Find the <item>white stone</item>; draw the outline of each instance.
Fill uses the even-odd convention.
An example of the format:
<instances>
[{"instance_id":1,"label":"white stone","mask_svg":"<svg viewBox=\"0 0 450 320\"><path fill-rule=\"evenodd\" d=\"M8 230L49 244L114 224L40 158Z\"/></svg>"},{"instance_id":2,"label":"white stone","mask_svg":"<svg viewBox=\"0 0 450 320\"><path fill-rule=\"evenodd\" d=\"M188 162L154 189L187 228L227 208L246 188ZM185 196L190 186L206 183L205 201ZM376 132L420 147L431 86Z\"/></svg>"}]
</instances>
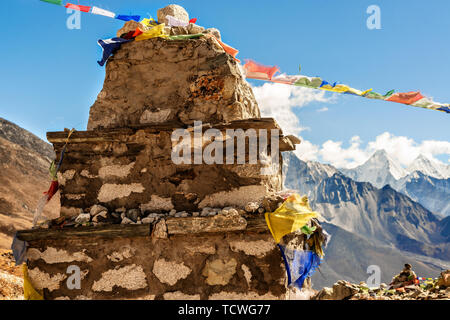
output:
<instances>
[{"instance_id":1,"label":"white stone","mask_svg":"<svg viewBox=\"0 0 450 320\"><path fill-rule=\"evenodd\" d=\"M259 209L259 205L257 203L253 202L248 202L250 203L247 203L245 207L245 211L249 213L253 213L257 211Z\"/></svg>"},{"instance_id":2,"label":"white stone","mask_svg":"<svg viewBox=\"0 0 450 320\"><path fill-rule=\"evenodd\" d=\"M124 288L128 290L134 290L143 289L148 286L146 276L141 266L136 266L134 263L133 265L125 266L126 267L109 270L103 273L100 280L93 282L92 290L97 292L102 291L107 292L111 292L115 286Z\"/></svg>"},{"instance_id":3,"label":"white stone","mask_svg":"<svg viewBox=\"0 0 450 320\"><path fill-rule=\"evenodd\" d=\"M167 261L164 259L160 259L155 261L153 268L153 272L156 277L163 283L168 284L172 286L176 284L179 280L187 278L187 276L193 271L188 267L183 264L185 263L178 263L171 261Z\"/></svg>"},{"instance_id":4,"label":"white stone","mask_svg":"<svg viewBox=\"0 0 450 320\"><path fill-rule=\"evenodd\" d=\"M127 165L112 165L103 167L99 169L99 177L103 179L109 177L116 177L123 178L127 177L130 173L131 169L135 166L135 162L134 162Z\"/></svg>"},{"instance_id":5,"label":"white stone","mask_svg":"<svg viewBox=\"0 0 450 320\"><path fill-rule=\"evenodd\" d=\"M78 215L76 219L75 220L76 223L82 224L90 221L91 217L92 216L88 213L84 214L83 212L82 214Z\"/></svg>"},{"instance_id":6,"label":"white stone","mask_svg":"<svg viewBox=\"0 0 450 320\"><path fill-rule=\"evenodd\" d=\"M125 216L122 220L121 224L125 225L128 224L135 224L132 220L126 217Z\"/></svg>"},{"instance_id":7,"label":"white stone","mask_svg":"<svg viewBox=\"0 0 450 320\"><path fill-rule=\"evenodd\" d=\"M60 273L58 273L53 275L53 276L47 273L42 271L37 267L36 268L28 270L28 274L30 278L32 284L35 289L42 290L45 288L49 290L50 292L59 289L62 281L68 276Z\"/></svg>"},{"instance_id":8,"label":"white stone","mask_svg":"<svg viewBox=\"0 0 450 320\"><path fill-rule=\"evenodd\" d=\"M265 241L266 240L246 241L230 241L230 247L232 251L237 252L241 251L248 255L255 256L259 258L264 257L268 253L276 248L275 243L272 239Z\"/></svg>"},{"instance_id":9,"label":"white stone","mask_svg":"<svg viewBox=\"0 0 450 320\"><path fill-rule=\"evenodd\" d=\"M187 22L189 22L189 15L187 11L182 7L178 5L172 4L158 10L157 11L157 18L159 23L164 23L168 26L168 21L166 17L168 15L169 15L175 18L180 21Z\"/></svg>"},{"instance_id":10,"label":"white stone","mask_svg":"<svg viewBox=\"0 0 450 320\"><path fill-rule=\"evenodd\" d=\"M100 217L104 218L105 220L107 217L108 212L106 211L102 211L104 212L101 212L94 216L92 220L94 222L99 222L98 219Z\"/></svg>"},{"instance_id":11,"label":"white stone","mask_svg":"<svg viewBox=\"0 0 450 320\"><path fill-rule=\"evenodd\" d=\"M110 254L112 255L107 255L107 257L110 261L115 262L120 262L126 259L128 259L134 256L135 251L133 248L129 247L125 247L120 251L115 251Z\"/></svg>"},{"instance_id":12,"label":"white stone","mask_svg":"<svg viewBox=\"0 0 450 320\"><path fill-rule=\"evenodd\" d=\"M245 279L246 279L248 285L250 288L251 282L252 274L249 267L247 265L243 264L241 266L242 271L243 269Z\"/></svg>"},{"instance_id":13,"label":"white stone","mask_svg":"<svg viewBox=\"0 0 450 320\"><path fill-rule=\"evenodd\" d=\"M255 185L251 186L246 186L240 187L230 191L223 191L216 193L208 195L199 203L199 208L215 206L225 207L229 205L234 205L240 207L244 207L248 202L262 199L268 192L266 186L262 185Z\"/></svg>"},{"instance_id":14,"label":"white stone","mask_svg":"<svg viewBox=\"0 0 450 320\"><path fill-rule=\"evenodd\" d=\"M160 110L153 112L149 110L145 110L142 115L140 119L140 123L143 124L156 124L165 122L170 117L171 111L170 109L163 109L165 110Z\"/></svg>"},{"instance_id":15,"label":"white stone","mask_svg":"<svg viewBox=\"0 0 450 320\"><path fill-rule=\"evenodd\" d=\"M206 277L206 283L211 286L216 285L227 285L233 276L236 272L237 262L234 258L228 260L218 259L211 261L207 261L205 266L201 274Z\"/></svg>"},{"instance_id":16,"label":"white stone","mask_svg":"<svg viewBox=\"0 0 450 320\"><path fill-rule=\"evenodd\" d=\"M163 294L164 300L200 300L200 296L199 294L193 295L189 295L179 291L175 291L177 292L168 292Z\"/></svg>"},{"instance_id":17,"label":"white stone","mask_svg":"<svg viewBox=\"0 0 450 320\"><path fill-rule=\"evenodd\" d=\"M145 224L150 224L154 222L155 218L151 217L147 217L143 219L142 218L142 223Z\"/></svg>"},{"instance_id":18,"label":"white stone","mask_svg":"<svg viewBox=\"0 0 450 320\"><path fill-rule=\"evenodd\" d=\"M144 192L145 188L143 187L141 183L133 183L131 184L105 184L101 187L97 197L99 201L105 203L113 201L113 200L127 197L133 193L140 193Z\"/></svg>"},{"instance_id":19,"label":"white stone","mask_svg":"<svg viewBox=\"0 0 450 320\"><path fill-rule=\"evenodd\" d=\"M68 251L61 249L59 250L55 248L51 247L47 247L47 249L42 252L35 248L31 248L27 250L27 258L33 261L41 259L49 264L63 263L78 262L84 262L89 263L94 260L83 252L79 252L69 253Z\"/></svg>"}]
</instances>

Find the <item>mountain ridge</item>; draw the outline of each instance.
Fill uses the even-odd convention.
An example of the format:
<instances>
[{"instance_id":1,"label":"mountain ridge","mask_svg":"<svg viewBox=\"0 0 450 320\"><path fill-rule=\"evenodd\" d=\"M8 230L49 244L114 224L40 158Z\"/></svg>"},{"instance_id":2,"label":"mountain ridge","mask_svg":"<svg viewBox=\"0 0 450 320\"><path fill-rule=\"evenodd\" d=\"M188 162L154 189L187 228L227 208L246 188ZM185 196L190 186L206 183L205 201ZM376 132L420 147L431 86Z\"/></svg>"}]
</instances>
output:
<instances>
[{"instance_id":1,"label":"mountain ridge","mask_svg":"<svg viewBox=\"0 0 450 320\"><path fill-rule=\"evenodd\" d=\"M0 248L9 248L14 233L18 230L31 228L33 213L39 199L48 188L50 181L48 170L51 161L54 157L53 148L48 144L26 130L0 117L0 168L2 173L0 176ZM49 202L44 211L44 215L49 218L56 217L59 212L59 193Z\"/></svg>"},{"instance_id":2,"label":"mountain ridge","mask_svg":"<svg viewBox=\"0 0 450 320\"><path fill-rule=\"evenodd\" d=\"M338 226L350 232L362 235L366 238L381 245L393 245L400 249L430 256L439 257L445 260L450 260L450 249L446 249L446 239L438 233L440 222L439 217L405 195L388 186L378 189L370 183L355 181L336 170L332 176L329 175L333 172L327 164L328 175L324 175L322 170L310 170L313 166L299 159L292 153L285 153L286 160L283 169L285 187L298 190L302 193L309 196L312 208L320 212L325 220Z\"/></svg>"},{"instance_id":3,"label":"mountain ridge","mask_svg":"<svg viewBox=\"0 0 450 320\"><path fill-rule=\"evenodd\" d=\"M450 172L450 166L442 165L432 161L420 154L407 169L397 169L401 166L390 158L385 150L379 150L362 165L352 169L338 169L345 175L359 182L369 182L378 188L382 188L386 185L389 185L397 191L409 196L413 200L418 202L434 213L444 217L450 215L450 178L448 177L447 170Z\"/></svg>"}]
</instances>

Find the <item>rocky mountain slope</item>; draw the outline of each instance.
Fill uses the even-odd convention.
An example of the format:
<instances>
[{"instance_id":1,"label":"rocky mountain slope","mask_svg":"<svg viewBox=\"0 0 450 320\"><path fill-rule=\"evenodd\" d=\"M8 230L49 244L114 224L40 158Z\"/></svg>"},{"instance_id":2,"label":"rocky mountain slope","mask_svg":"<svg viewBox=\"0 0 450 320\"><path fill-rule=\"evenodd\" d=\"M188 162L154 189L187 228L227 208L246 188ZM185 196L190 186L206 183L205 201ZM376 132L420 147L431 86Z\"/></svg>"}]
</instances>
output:
<instances>
[{"instance_id":1,"label":"rocky mountain slope","mask_svg":"<svg viewBox=\"0 0 450 320\"><path fill-rule=\"evenodd\" d=\"M450 166L441 164L430 160L422 155L418 156L408 168L404 169L392 159L388 155L384 150L379 150L362 165L352 169L339 169L342 173L356 181L363 182L369 182L377 188L382 188L388 184L397 191L402 193L421 204L429 210L438 215L442 216L446 216L450 215Z\"/></svg>"},{"instance_id":2,"label":"rocky mountain slope","mask_svg":"<svg viewBox=\"0 0 450 320\"><path fill-rule=\"evenodd\" d=\"M49 165L54 156L52 147L31 133L0 117L0 168L1 172L0 177L0 248L9 248L11 243L12 237L16 230L25 229L31 227L32 215L39 199L42 195L48 189L50 180L48 172ZM57 195L47 206L44 213L47 217L54 217L59 210L59 198Z\"/></svg>"},{"instance_id":3,"label":"rocky mountain slope","mask_svg":"<svg viewBox=\"0 0 450 320\"><path fill-rule=\"evenodd\" d=\"M399 180L393 187L393 188L402 193L409 196L412 199L420 203L432 212L442 216L450 216L450 178L440 179L427 175L419 171L416 171Z\"/></svg>"},{"instance_id":4,"label":"rocky mountain slope","mask_svg":"<svg viewBox=\"0 0 450 320\"><path fill-rule=\"evenodd\" d=\"M345 176L333 167L315 162L306 162L299 159L292 153L284 153L283 173L285 177L285 187L298 190L309 196L313 208L321 213L328 223L330 231L333 235L322 270L325 278L318 273L313 278L318 287L332 283L340 279L347 279L351 281L360 281L367 278L366 269L370 264L378 264L387 278L391 277L404 260L417 265L423 274L437 275L442 268L447 268L450 260L450 251L448 243L448 228L443 227L444 221L408 197L387 186L380 190L369 183L355 181ZM390 280L383 277L384 281Z\"/></svg>"}]
</instances>

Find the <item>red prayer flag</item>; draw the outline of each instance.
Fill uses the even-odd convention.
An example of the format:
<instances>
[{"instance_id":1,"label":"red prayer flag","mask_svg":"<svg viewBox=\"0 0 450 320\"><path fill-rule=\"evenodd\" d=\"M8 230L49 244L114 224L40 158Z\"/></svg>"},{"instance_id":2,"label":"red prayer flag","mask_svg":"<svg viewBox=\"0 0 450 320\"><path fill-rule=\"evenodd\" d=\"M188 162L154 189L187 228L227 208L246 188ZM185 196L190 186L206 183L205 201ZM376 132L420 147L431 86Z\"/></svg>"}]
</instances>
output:
<instances>
[{"instance_id":1,"label":"red prayer flag","mask_svg":"<svg viewBox=\"0 0 450 320\"><path fill-rule=\"evenodd\" d=\"M189 23L191 23L195 24L197 22L197 18L193 18L191 19L190 19Z\"/></svg>"},{"instance_id":2,"label":"red prayer flag","mask_svg":"<svg viewBox=\"0 0 450 320\"><path fill-rule=\"evenodd\" d=\"M91 9L91 7L89 6L78 5L69 3L67 3L65 7L68 8L84 12L89 12Z\"/></svg>"},{"instance_id":3,"label":"red prayer flag","mask_svg":"<svg viewBox=\"0 0 450 320\"><path fill-rule=\"evenodd\" d=\"M280 69L276 66L271 67L269 66L265 66L255 62L251 60L246 60L246 64L243 66L246 71L247 75L248 78L252 78L266 80L271 80L274 75Z\"/></svg>"},{"instance_id":4,"label":"red prayer flag","mask_svg":"<svg viewBox=\"0 0 450 320\"><path fill-rule=\"evenodd\" d=\"M406 93L396 93L390 96L390 97L384 100L389 101L410 105L418 101L419 100L424 98L420 92L408 92Z\"/></svg>"},{"instance_id":5,"label":"red prayer flag","mask_svg":"<svg viewBox=\"0 0 450 320\"><path fill-rule=\"evenodd\" d=\"M53 180L48 191L44 193L47 197L47 202L49 202L56 193L58 191L59 185L58 181Z\"/></svg>"},{"instance_id":6,"label":"red prayer flag","mask_svg":"<svg viewBox=\"0 0 450 320\"><path fill-rule=\"evenodd\" d=\"M136 29L132 36L133 38L138 36L142 34L144 32L142 31L138 28L136 28Z\"/></svg>"}]
</instances>

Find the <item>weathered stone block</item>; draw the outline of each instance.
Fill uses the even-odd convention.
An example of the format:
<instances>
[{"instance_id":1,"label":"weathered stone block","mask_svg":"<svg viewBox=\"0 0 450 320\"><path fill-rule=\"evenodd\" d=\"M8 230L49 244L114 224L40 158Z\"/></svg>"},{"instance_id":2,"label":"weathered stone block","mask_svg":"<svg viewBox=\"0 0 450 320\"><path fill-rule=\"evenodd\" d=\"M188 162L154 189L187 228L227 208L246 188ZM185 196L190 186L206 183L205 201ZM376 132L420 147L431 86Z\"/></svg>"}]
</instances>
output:
<instances>
[{"instance_id":1,"label":"weathered stone block","mask_svg":"<svg viewBox=\"0 0 450 320\"><path fill-rule=\"evenodd\" d=\"M106 75L103 88L90 110L88 129L110 128L132 126L146 124L168 123L191 124L195 121L200 121L212 123L260 117L260 112L251 88L244 78L236 61L210 38L205 37L197 39L172 41L159 38L136 42L126 43L106 64ZM182 32L178 30L176 34L189 34L188 28ZM184 28L171 28L173 31Z\"/></svg>"},{"instance_id":2,"label":"weathered stone block","mask_svg":"<svg viewBox=\"0 0 450 320\"><path fill-rule=\"evenodd\" d=\"M260 160L255 164L249 163L249 139L242 140L243 144L236 139L234 146L234 158L231 164L208 164L203 161L201 164L193 164L193 155L197 141L203 152L212 142L204 139L200 141L195 139L195 128L190 128L186 131L190 138L191 164L176 164L172 158L172 151L186 141L172 141L171 137L173 130L171 126L159 125L146 126L134 128L111 129L98 131L75 132L71 137L59 175L62 215L74 215L83 212L106 210L112 212L124 209L140 209L142 213L167 212L171 210L197 212L205 207L222 208L229 206L244 207L248 202L260 200L267 194L281 189L281 153L279 157L278 170L266 175L261 175L265 167L273 163L264 164ZM259 136L259 129L265 129L270 133L272 129L280 129L273 119L254 119L214 125L205 125L199 129L201 137L204 131L213 127L221 132L224 146L234 138L228 135L227 129L254 129ZM53 143L58 155L64 145L66 132L48 133L48 140ZM135 222L139 214L133 210L134 215L130 219ZM270 137L269 133L267 151L271 152ZM237 164L240 156L246 161L242 164ZM245 147L244 151L238 149L239 145ZM284 146L280 144L280 151L284 151ZM284 138L279 131L280 139Z\"/></svg>"},{"instance_id":3,"label":"weathered stone block","mask_svg":"<svg viewBox=\"0 0 450 320\"><path fill-rule=\"evenodd\" d=\"M34 288L44 291L45 299L220 299L284 299L286 291L285 285L286 275L280 252L275 246L273 239L262 218L258 221L249 221L247 229L238 231L223 231L215 233L197 233L171 234L169 229L167 238L150 240L151 228L142 225L116 226L93 228L77 228L57 230L33 230L19 233L19 237L29 243L29 275ZM67 267L76 265L81 269L81 289L69 289L66 284L68 280Z\"/></svg>"}]
</instances>

